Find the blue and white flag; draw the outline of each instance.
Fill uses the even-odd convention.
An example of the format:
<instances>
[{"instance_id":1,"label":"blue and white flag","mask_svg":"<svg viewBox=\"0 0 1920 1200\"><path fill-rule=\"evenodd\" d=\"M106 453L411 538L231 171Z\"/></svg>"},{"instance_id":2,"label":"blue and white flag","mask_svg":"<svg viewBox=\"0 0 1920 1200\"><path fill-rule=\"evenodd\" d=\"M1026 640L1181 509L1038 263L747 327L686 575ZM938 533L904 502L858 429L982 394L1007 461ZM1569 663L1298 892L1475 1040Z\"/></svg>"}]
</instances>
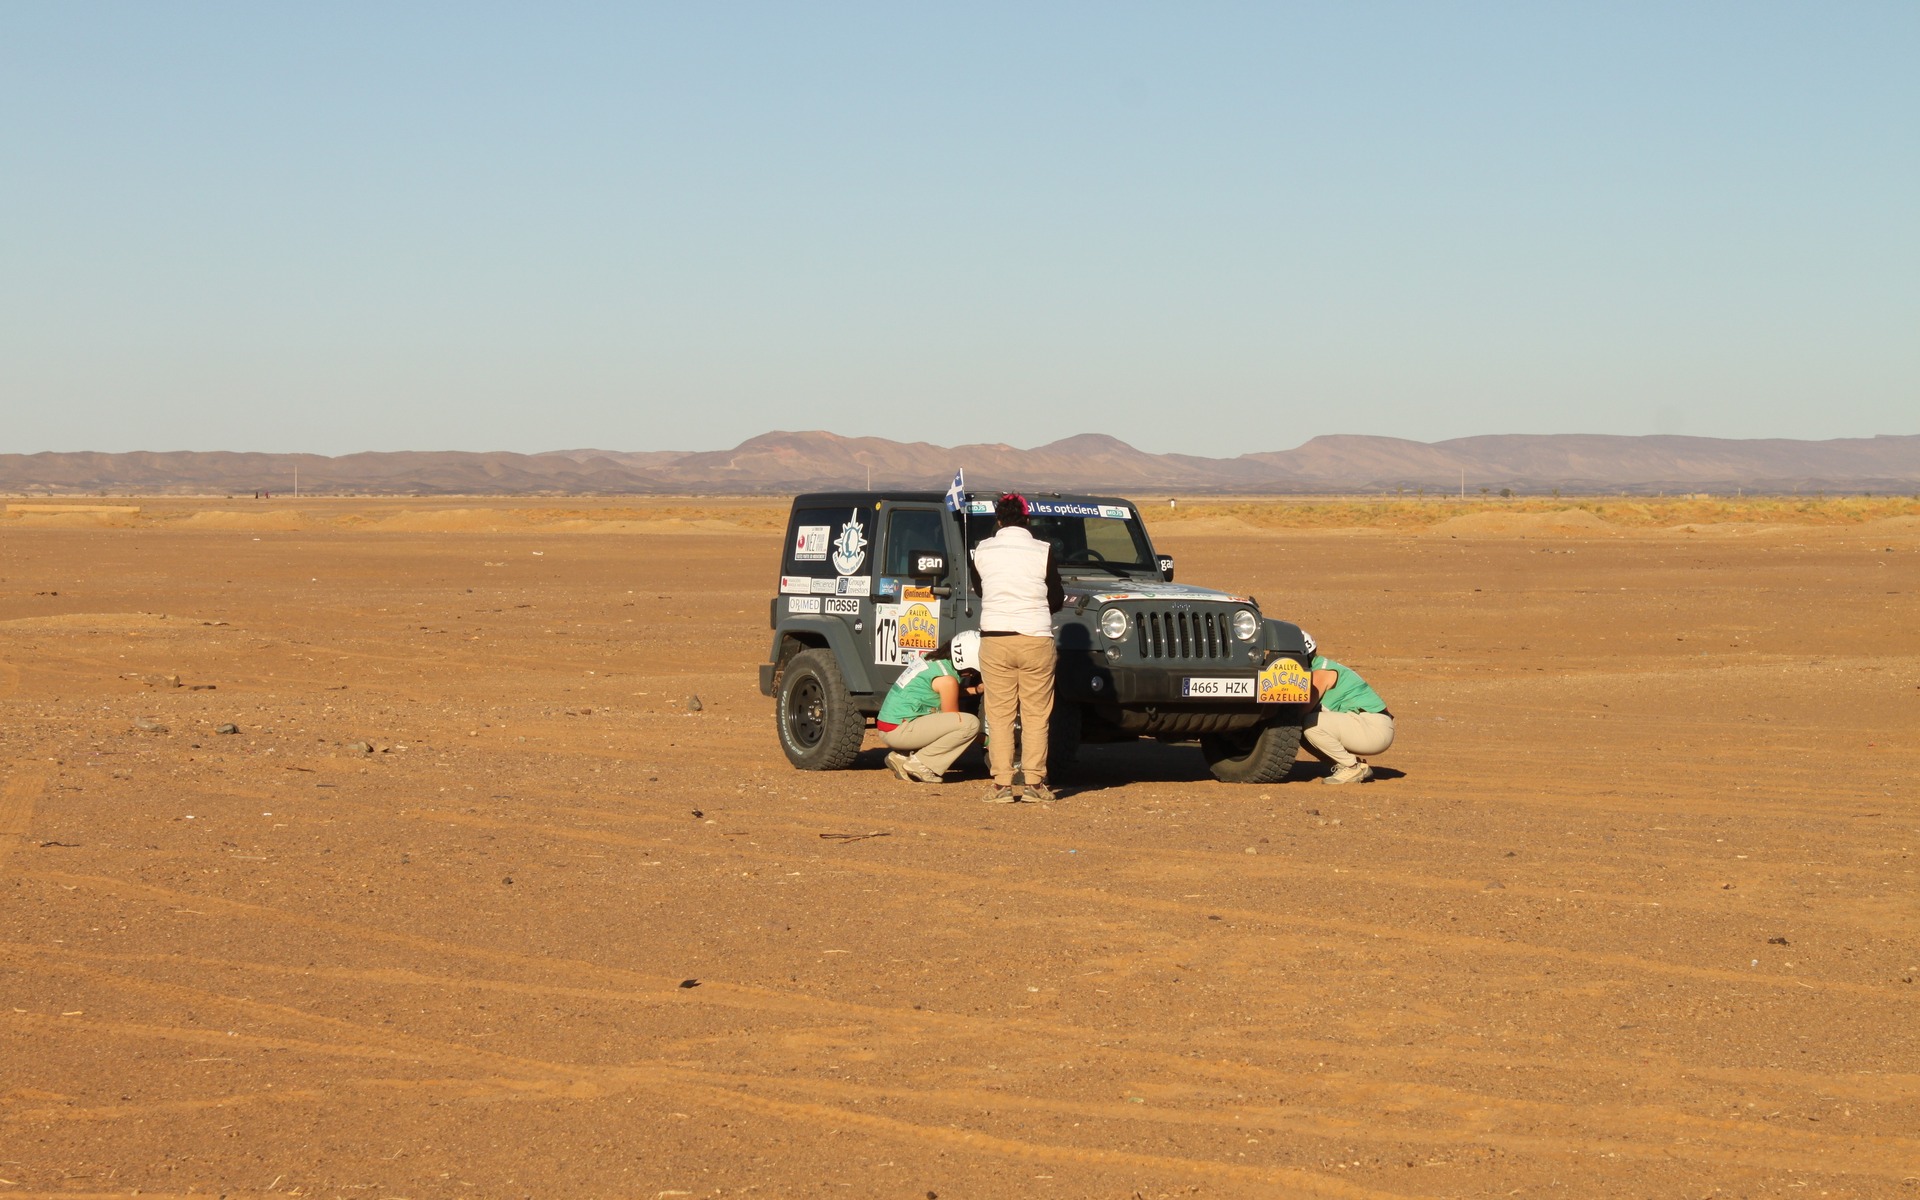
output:
<instances>
[{"instance_id":1,"label":"blue and white flag","mask_svg":"<svg viewBox=\"0 0 1920 1200\"><path fill-rule=\"evenodd\" d=\"M945 495L946 508L950 511L957 512L961 511L965 503L964 478L964 469L959 469L956 473L952 483Z\"/></svg>"}]
</instances>

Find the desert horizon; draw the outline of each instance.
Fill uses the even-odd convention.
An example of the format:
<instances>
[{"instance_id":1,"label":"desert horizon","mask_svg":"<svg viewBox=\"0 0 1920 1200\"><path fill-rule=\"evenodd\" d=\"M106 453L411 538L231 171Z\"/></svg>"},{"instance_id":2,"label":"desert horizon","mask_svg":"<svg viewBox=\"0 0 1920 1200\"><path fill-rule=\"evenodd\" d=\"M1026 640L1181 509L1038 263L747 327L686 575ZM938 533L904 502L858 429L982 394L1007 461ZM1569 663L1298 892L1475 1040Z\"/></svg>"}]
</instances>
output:
<instances>
[{"instance_id":1,"label":"desert horizon","mask_svg":"<svg viewBox=\"0 0 1920 1200\"><path fill-rule=\"evenodd\" d=\"M1429 443L1372 435L1320 436L1286 451L1258 451L1224 459L1143 451L1107 434L1081 434L1024 450L1004 444L935 445L815 431L760 434L720 451L374 452L337 456L219 452L0 454L0 495L278 493L368 495L771 495L838 488L917 487L942 491L958 469L976 486L1052 490L1304 496L1351 493L1511 493L1525 496L1757 492L1775 494L1920 492L1920 434L1814 441L1606 435L1493 435Z\"/></svg>"}]
</instances>

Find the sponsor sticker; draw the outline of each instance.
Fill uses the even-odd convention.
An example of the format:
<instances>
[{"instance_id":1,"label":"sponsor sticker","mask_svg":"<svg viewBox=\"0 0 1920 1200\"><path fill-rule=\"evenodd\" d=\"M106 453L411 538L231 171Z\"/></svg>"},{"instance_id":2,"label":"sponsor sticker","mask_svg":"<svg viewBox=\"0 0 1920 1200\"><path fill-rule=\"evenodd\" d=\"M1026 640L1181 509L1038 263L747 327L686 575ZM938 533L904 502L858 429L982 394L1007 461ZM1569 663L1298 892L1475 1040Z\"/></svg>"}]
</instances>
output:
<instances>
[{"instance_id":1,"label":"sponsor sticker","mask_svg":"<svg viewBox=\"0 0 1920 1200\"><path fill-rule=\"evenodd\" d=\"M1038 516L1089 517L1097 518L1107 515L1102 506L1083 502L1038 500L1029 500L1029 514Z\"/></svg>"},{"instance_id":2,"label":"sponsor sticker","mask_svg":"<svg viewBox=\"0 0 1920 1200\"><path fill-rule=\"evenodd\" d=\"M817 577L809 580L810 590L813 594L836 594L841 581L832 577Z\"/></svg>"},{"instance_id":3,"label":"sponsor sticker","mask_svg":"<svg viewBox=\"0 0 1920 1200\"><path fill-rule=\"evenodd\" d=\"M799 526L796 530L793 556L796 561L809 562L818 562L826 560L832 531L831 526Z\"/></svg>"},{"instance_id":4,"label":"sponsor sticker","mask_svg":"<svg viewBox=\"0 0 1920 1200\"><path fill-rule=\"evenodd\" d=\"M844 596L865 596L871 593L872 583L871 576L848 576L841 577L834 581L836 594Z\"/></svg>"},{"instance_id":5,"label":"sponsor sticker","mask_svg":"<svg viewBox=\"0 0 1920 1200\"><path fill-rule=\"evenodd\" d=\"M859 508L851 510L849 519L841 526L840 532L834 543L831 558L833 566L840 575L850 575L857 571L865 561L868 544Z\"/></svg>"},{"instance_id":6,"label":"sponsor sticker","mask_svg":"<svg viewBox=\"0 0 1920 1200\"><path fill-rule=\"evenodd\" d=\"M920 652L901 646L899 634L903 610L908 606L900 604L875 604L874 609L874 662L878 665L908 666L919 660Z\"/></svg>"},{"instance_id":7,"label":"sponsor sticker","mask_svg":"<svg viewBox=\"0 0 1920 1200\"><path fill-rule=\"evenodd\" d=\"M902 651L931 651L939 645L939 617L937 611L925 603L902 604L896 634L898 648Z\"/></svg>"},{"instance_id":8,"label":"sponsor sticker","mask_svg":"<svg viewBox=\"0 0 1920 1200\"><path fill-rule=\"evenodd\" d=\"M861 602L857 599L838 597L824 597L824 610L826 614L834 615L853 616L859 616Z\"/></svg>"},{"instance_id":9,"label":"sponsor sticker","mask_svg":"<svg viewBox=\"0 0 1920 1200\"><path fill-rule=\"evenodd\" d=\"M915 565L915 573L919 575L930 575L939 573L945 569L945 559L943 555L935 554L925 554L916 556Z\"/></svg>"},{"instance_id":10,"label":"sponsor sticker","mask_svg":"<svg viewBox=\"0 0 1920 1200\"><path fill-rule=\"evenodd\" d=\"M1307 703L1310 698L1310 672L1293 659L1278 659L1261 670L1258 679L1258 703Z\"/></svg>"},{"instance_id":11,"label":"sponsor sticker","mask_svg":"<svg viewBox=\"0 0 1920 1200\"><path fill-rule=\"evenodd\" d=\"M780 593L788 595L804 595L812 592L812 580L803 576L788 576L782 575L780 581Z\"/></svg>"},{"instance_id":12,"label":"sponsor sticker","mask_svg":"<svg viewBox=\"0 0 1920 1200\"><path fill-rule=\"evenodd\" d=\"M908 586L903 588L900 597L903 602L932 602L935 598L931 587L920 587Z\"/></svg>"},{"instance_id":13,"label":"sponsor sticker","mask_svg":"<svg viewBox=\"0 0 1920 1200\"><path fill-rule=\"evenodd\" d=\"M901 582L898 578L884 577L879 580L876 595L885 598L893 598L898 596L901 588Z\"/></svg>"},{"instance_id":14,"label":"sponsor sticker","mask_svg":"<svg viewBox=\"0 0 1920 1200\"><path fill-rule=\"evenodd\" d=\"M1120 506L1102 505L1099 509L1099 516L1108 519L1126 519L1129 515L1128 509Z\"/></svg>"},{"instance_id":15,"label":"sponsor sticker","mask_svg":"<svg viewBox=\"0 0 1920 1200\"><path fill-rule=\"evenodd\" d=\"M810 596L788 596L788 610L789 614L800 613L821 613L821 598Z\"/></svg>"},{"instance_id":16,"label":"sponsor sticker","mask_svg":"<svg viewBox=\"0 0 1920 1200\"><path fill-rule=\"evenodd\" d=\"M969 502L967 508L968 513L974 515L991 515L995 510L995 502L988 500L976 499Z\"/></svg>"}]
</instances>

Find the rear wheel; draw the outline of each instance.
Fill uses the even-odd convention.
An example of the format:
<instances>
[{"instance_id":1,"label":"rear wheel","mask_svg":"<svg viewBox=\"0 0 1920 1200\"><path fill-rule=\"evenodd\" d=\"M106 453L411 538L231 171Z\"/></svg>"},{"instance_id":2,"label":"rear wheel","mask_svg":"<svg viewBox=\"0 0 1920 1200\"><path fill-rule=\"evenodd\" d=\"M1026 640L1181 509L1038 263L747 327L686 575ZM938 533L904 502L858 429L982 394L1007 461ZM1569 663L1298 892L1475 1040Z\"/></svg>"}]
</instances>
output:
<instances>
[{"instance_id":1,"label":"rear wheel","mask_svg":"<svg viewBox=\"0 0 1920 1200\"><path fill-rule=\"evenodd\" d=\"M1302 730L1296 719L1287 718L1241 733L1204 735L1199 744L1213 775L1223 782L1261 784L1280 782L1287 776L1298 753Z\"/></svg>"},{"instance_id":2,"label":"rear wheel","mask_svg":"<svg viewBox=\"0 0 1920 1200\"><path fill-rule=\"evenodd\" d=\"M796 654L785 666L776 696L776 721L783 751L794 766L806 770L839 770L854 763L864 735L865 722L847 690L837 661L830 650L816 648Z\"/></svg>"}]
</instances>

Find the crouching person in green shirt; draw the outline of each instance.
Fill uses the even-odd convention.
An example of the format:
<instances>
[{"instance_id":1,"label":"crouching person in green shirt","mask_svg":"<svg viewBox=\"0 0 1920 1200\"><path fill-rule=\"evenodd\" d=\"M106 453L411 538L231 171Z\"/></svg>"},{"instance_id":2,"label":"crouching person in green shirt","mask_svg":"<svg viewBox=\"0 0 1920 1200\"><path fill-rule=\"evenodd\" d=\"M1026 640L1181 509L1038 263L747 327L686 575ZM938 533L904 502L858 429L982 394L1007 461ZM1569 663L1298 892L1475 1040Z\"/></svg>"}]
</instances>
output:
<instances>
[{"instance_id":1,"label":"crouching person in green shirt","mask_svg":"<svg viewBox=\"0 0 1920 1200\"><path fill-rule=\"evenodd\" d=\"M1311 750L1334 763L1334 771L1322 780L1328 784L1360 783L1372 777L1372 769L1361 757L1382 753L1391 745L1394 735L1393 717L1382 698L1353 669L1317 654L1311 660L1311 687L1316 707L1309 714L1302 733Z\"/></svg>"},{"instance_id":2,"label":"crouching person in green shirt","mask_svg":"<svg viewBox=\"0 0 1920 1200\"><path fill-rule=\"evenodd\" d=\"M885 759L887 767L902 780L938 784L953 761L973 743L982 730L979 716L959 710L962 691L978 691L979 633L971 631L961 633L904 670L885 697L875 723L882 742L892 749ZM965 676L974 673L971 687Z\"/></svg>"}]
</instances>

